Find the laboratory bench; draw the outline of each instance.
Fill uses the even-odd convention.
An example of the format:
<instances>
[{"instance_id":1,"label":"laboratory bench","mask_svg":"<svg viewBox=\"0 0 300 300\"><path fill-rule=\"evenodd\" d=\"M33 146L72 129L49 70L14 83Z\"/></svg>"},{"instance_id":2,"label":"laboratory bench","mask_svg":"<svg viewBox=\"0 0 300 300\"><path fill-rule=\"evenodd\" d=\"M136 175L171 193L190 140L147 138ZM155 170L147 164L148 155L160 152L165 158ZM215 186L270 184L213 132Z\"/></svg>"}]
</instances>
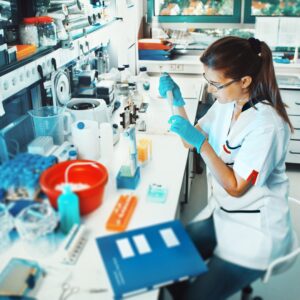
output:
<instances>
[{"instance_id":1,"label":"laboratory bench","mask_svg":"<svg viewBox=\"0 0 300 300\"><path fill-rule=\"evenodd\" d=\"M106 300L114 299L106 271L95 241L95 238L113 234L112 230L107 232L105 225L121 194L132 194L138 196L138 203L129 224L128 230L173 220L178 217L178 210L183 197L183 185L189 153L189 149L185 148L178 136L168 131L169 126L167 122L171 112L166 101L160 98L152 97L149 102L146 132L137 132L137 139L144 137L152 140L152 159L145 166L141 167L141 178L140 182L135 190L116 189L116 176L121 166L124 162L124 155L128 155L124 151L125 138L121 135L120 141L115 145L111 162L107 166L109 177L105 190L103 201L100 207L90 214L81 219L88 232L88 240L76 264L69 267L61 263L59 252L53 251L46 256L36 251L29 253L28 248L21 240L15 240L8 250L0 255L0 271L11 257L20 257L35 260L45 269L47 273L40 285L36 290L35 298L45 300L60 299L62 291L62 284L67 281L72 286L77 286L81 289L72 295L69 299L99 299ZM163 203L150 202L146 200L147 190L151 183L160 184L167 188L167 200ZM191 122L195 119L198 103L198 99L186 99L186 110ZM159 291L153 290L145 293L135 296L131 299L157 299ZM102 288L108 291L101 293L91 293L87 292L91 288L98 289Z\"/></svg>"}]
</instances>

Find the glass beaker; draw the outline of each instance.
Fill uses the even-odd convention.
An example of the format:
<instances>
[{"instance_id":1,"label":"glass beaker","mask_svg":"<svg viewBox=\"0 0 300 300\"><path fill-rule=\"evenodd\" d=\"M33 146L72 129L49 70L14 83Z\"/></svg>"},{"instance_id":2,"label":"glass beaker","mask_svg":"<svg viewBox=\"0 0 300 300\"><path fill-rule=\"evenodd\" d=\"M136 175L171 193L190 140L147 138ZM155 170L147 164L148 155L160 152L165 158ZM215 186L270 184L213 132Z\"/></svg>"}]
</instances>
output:
<instances>
[{"instance_id":1,"label":"glass beaker","mask_svg":"<svg viewBox=\"0 0 300 300\"><path fill-rule=\"evenodd\" d=\"M56 213L52 207L47 203L37 203L27 207L20 212L15 219L15 224L18 232L21 238L25 242L25 246L30 253L35 252L39 255L45 256L50 254L55 251L57 246L56 239L54 231L58 223L58 217Z\"/></svg>"},{"instance_id":2,"label":"glass beaker","mask_svg":"<svg viewBox=\"0 0 300 300\"><path fill-rule=\"evenodd\" d=\"M71 115L67 112L65 112L65 109L61 107L51 106L45 106L32 110L28 111L32 118L35 134L36 137L41 136L51 136L55 145L61 145L64 141L64 135L70 134Z\"/></svg>"}]
</instances>

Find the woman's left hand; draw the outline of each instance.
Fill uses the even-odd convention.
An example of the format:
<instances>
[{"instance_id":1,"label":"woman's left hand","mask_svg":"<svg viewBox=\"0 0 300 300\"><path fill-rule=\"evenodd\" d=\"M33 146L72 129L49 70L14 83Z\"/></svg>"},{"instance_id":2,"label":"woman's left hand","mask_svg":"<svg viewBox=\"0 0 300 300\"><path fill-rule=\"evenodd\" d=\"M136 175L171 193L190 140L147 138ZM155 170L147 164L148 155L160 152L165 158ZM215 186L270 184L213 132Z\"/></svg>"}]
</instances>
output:
<instances>
[{"instance_id":1,"label":"woman's left hand","mask_svg":"<svg viewBox=\"0 0 300 300\"><path fill-rule=\"evenodd\" d=\"M200 150L206 138L199 130L192 125L189 121L182 117L178 115L172 115L168 122L171 124L170 131L171 131L177 134L189 144L195 147L198 153L200 153Z\"/></svg>"}]
</instances>

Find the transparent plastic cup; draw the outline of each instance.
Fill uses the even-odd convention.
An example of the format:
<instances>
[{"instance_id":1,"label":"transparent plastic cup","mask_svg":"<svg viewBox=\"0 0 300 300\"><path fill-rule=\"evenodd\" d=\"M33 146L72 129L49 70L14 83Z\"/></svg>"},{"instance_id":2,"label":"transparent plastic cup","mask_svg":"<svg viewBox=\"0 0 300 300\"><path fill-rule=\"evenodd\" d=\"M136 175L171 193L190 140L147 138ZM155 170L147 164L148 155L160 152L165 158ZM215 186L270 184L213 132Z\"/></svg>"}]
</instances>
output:
<instances>
[{"instance_id":1,"label":"transparent plastic cup","mask_svg":"<svg viewBox=\"0 0 300 300\"><path fill-rule=\"evenodd\" d=\"M25 246L30 253L36 252L40 256L45 256L52 253L56 250L57 246L57 241L55 236L54 231L57 226L58 222L58 217L56 213L51 206L47 203L37 203L28 207L21 211L15 219L15 223L18 233L23 241Z\"/></svg>"},{"instance_id":2,"label":"transparent plastic cup","mask_svg":"<svg viewBox=\"0 0 300 300\"><path fill-rule=\"evenodd\" d=\"M71 115L67 112L66 112L64 108L60 107L52 106L45 106L32 110L28 111L32 118L35 134L36 137L41 136L51 136L53 139L55 145L61 145L64 141L64 136L70 133Z\"/></svg>"}]
</instances>

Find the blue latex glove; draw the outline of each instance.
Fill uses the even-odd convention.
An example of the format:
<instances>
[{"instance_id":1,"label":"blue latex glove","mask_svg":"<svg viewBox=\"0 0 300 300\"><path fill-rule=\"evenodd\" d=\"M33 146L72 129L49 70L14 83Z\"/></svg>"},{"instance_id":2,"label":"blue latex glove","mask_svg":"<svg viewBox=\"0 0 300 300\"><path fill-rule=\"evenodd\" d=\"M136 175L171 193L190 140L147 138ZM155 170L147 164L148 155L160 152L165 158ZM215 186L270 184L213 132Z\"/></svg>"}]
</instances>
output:
<instances>
[{"instance_id":1,"label":"blue latex glove","mask_svg":"<svg viewBox=\"0 0 300 300\"><path fill-rule=\"evenodd\" d=\"M179 107L184 106L185 104L184 100L181 94L179 87L167 73L165 73L160 77L159 86L159 92L162 98L167 98L167 91L172 91L173 95L173 105Z\"/></svg>"},{"instance_id":2,"label":"blue latex glove","mask_svg":"<svg viewBox=\"0 0 300 300\"><path fill-rule=\"evenodd\" d=\"M177 134L189 144L195 147L198 153L200 153L200 150L205 140L206 139L204 135L187 120L179 115L172 115L168 121L171 125L170 130L171 131Z\"/></svg>"}]
</instances>

